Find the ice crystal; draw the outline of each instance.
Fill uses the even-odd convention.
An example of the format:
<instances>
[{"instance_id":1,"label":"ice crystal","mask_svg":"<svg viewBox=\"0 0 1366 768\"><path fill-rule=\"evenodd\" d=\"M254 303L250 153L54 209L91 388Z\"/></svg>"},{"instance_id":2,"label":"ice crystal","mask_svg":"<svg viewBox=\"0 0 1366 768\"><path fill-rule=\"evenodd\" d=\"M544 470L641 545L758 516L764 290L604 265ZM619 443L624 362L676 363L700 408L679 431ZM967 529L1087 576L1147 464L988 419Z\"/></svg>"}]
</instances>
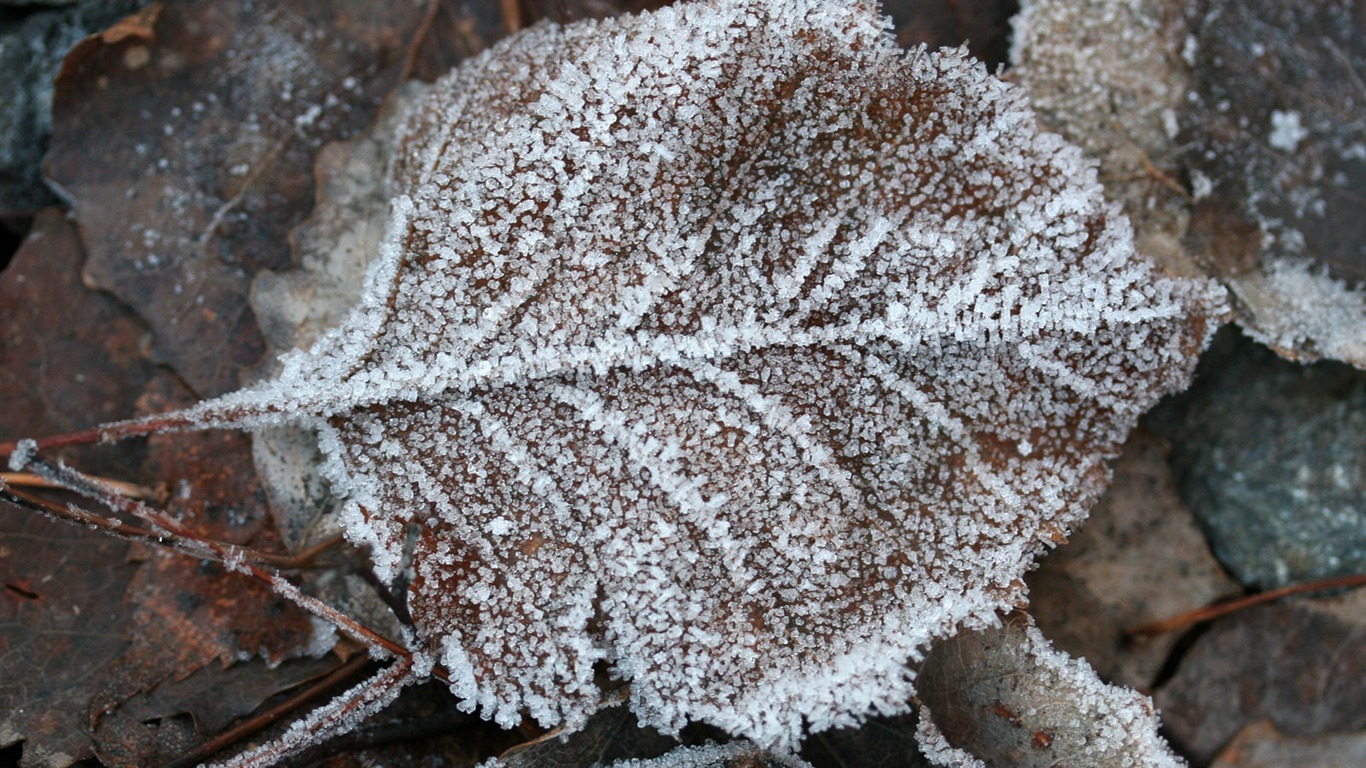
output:
<instances>
[{"instance_id":1,"label":"ice crystal","mask_svg":"<svg viewBox=\"0 0 1366 768\"><path fill-rule=\"evenodd\" d=\"M355 314L306 353L293 354L276 380L199 406L194 415L203 426L316 425L350 538L370 546L381 579L398 574L410 525L418 529L409 599L418 635L446 669L464 706L509 725L528 713L545 725L580 723L603 702L595 667L630 683L630 705L642 722L668 731L701 719L765 745L793 745L804 731L854 723L868 713L905 711L914 684L905 664L929 643L1023 599L1021 576L1033 557L1082 516L1105 482L1105 465L1138 415L1163 393L1185 384L1219 297L1206 283L1165 278L1135 254L1128 225L1104 200L1092 169L1056 136L1038 133L1022 97L960 52L899 51L870 4L811 0L714 0L611 21L534 27L459 67L412 112L392 173L398 194L381 254Z\"/></svg>"}]
</instances>

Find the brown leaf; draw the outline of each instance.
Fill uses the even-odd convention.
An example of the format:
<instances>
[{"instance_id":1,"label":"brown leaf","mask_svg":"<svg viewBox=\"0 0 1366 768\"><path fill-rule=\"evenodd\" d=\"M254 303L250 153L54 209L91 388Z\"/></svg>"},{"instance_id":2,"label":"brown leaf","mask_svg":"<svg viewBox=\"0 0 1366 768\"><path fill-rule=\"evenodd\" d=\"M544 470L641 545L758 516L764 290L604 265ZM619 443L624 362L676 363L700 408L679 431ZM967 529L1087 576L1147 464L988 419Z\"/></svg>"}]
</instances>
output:
<instances>
[{"instance_id":1,"label":"brown leaf","mask_svg":"<svg viewBox=\"0 0 1366 768\"><path fill-rule=\"evenodd\" d=\"M312 206L312 156L324 142L355 133L368 122L404 67L409 44L422 18L422 8L413 4L375 6L360 1L172 4L158 7L73 51L59 79L53 105L55 128L47 172L71 197L90 254L89 275L146 319L155 335L155 351L202 395L237 387L241 370L258 362L264 348L245 298L251 275L263 268L283 269L291 265L286 235Z\"/></svg>"},{"instance_id":2,"label":"brown leaf","mask_svg":"<svg viewBox=\"0 0 1366 768\"><path fill-rule=\"evenodd\" d=\"M1221 620L1200 636L1184 656L1174 677L1155 693L1170 735L1196 762L1208 762L1244 725L1265 718L1288 736L1306 736L1366 728L1366 611L1366 590L1359 590L1333 598L1287 600L1281 603L1253 608Z\"/></svg>"},{"instance_id":3,"label":"brown leaf","mask_svg":"<svg viewBox=\"0 0 1366 768\"><path fill-rule=\"evenodd\" d=\"M277 660L311 646L314 629L306 615L259 586L188 559L144 552L131 561L129 544L81 528L55 524L9 506L0 517L0 556L5 584L0 659L0 741L24 740L23 765L56 767L90 756L93 745L106 755L111 745L98 726L103 715L165 681L185 678L207 664L232 664L245 654ZM139 347L146 330L124 307L79 282L82 252L73 226L59 214L45 211L0 281L4 344L0 344L0 434L12 435L108 420L111 414L165 409L190 402L182 387L147 363ZM170 509L211 537L270 549L278 543L264 525L245 436L219 433L176 439L155 437L148 446L129 444L117 451L80 449L66 452L67 459L114 478L167 483ZM134 720L117 734L131 760L128 743L158 749L157 728ZM279 690L278 672L248 664L236 679Z\"/></svg>"},{"instance_id":4,"label":"brown leaf","mask_svg":"<svg viewBox=\"0 0 1366 768\"><path fill-rule=\"evenodd\" d=\"M409 523L419 527L411 601L420 642L450 670L457 694L500 722L580 723L600 704L599 667L631 681L632 709L645 723L670 730L698 718L771 744L793 744L804 730L856 722L871 711L904 711L912 680L901 664L927 642L1022 599L1021 572L1082 513L1104 483L1104 460L1155 396L1184 383L1221 297L1201 283L1168 279L1139 259L1076 152L1037 134L1019 97L957 54L901 56L864 5L697 4L619 23L537 28L447 78L410 120L395 167L396 209L360 312L272 382L191 410L196 426L320 426L334 483L351 497L346 522L352 536L373 545L382 579L403 568ZM121 65L120 84L146 84L163 51L131 67L122 41L72 61L72 83L106 83L91 74ZM363 694L377 707L428 658L403 657ZM178 37L167 6L155 23L157 47ZM203 245L230 245L213 214ZM224 38L208 35L192 51L209 59ZM203 221L211 208L191 194L189 217ZM134 192L164 191L177 172ZM231 273L234 281L269 263L260 260Z\"/></svg>"},{"instance_id":5,"label":"brown leaf","mask_svg":"<svg viewBox=\"0 0 1366 768\"><path fill-rule=\"evenodd\" d=\"M1104 684L1083 661L1074 660L1051 648L1025 614L1014 614L999 627L963 633L935 645L921 666L919 691L922 707L922 733L937 765L962 765L974 757L993 767L1042 768L1073 764L1103 766L1180 766L1157 731L1158 720L1149 699L1132 691Z\"/></svg>"},{"instance_id":6,"label":"brown leaf","mask_svg":"<svg viewBox=\"0 0 1366 768\"><path fill-rule=\"evenodd\" d=\"M350 496L343 520L353 538L370 544L382 580L400 572L410 524L419 529L410 606L429 649L450 669L457 695L508 725L526 708L545 725L582 722L599 704L594 668L602 660L631 681L632 707L645 723L670 730L698 718L770 744L796 742L804 719L817 729L855 722L870 709L903 710L911 684L900 663L925 642L1019 599L1023 569L1100 491L1107 457L1156 394L1184 383L1220 299L1205 283L1168 280L1136 257L1077 154L1036 133L1019 97L958 54L901 56L866 7L809 9L760 2L688 6L614 24L535 28L446 78L412 115L394 169L396 210L360 310L310 352L290 357L279 379L176 416L201 425L321 427L334 488Z\"/></svg>"},{"instance_id":7,"label":"brown leaf","mask_svg":"<svg viewBox=\"0 0 1366 768\"><path fill-rule=\"evenodd\" d=\"M129 544L77 527L55 523L0 503L0 710L0 745L24 740L23 765L62 768L93 753L88 735L90 689L126 648L131 616L122 608L123 595L138 568L125 559ZM59 212L40 212L32 231L0 278L0 402L0 433L8 435L75 426L133 411L136 399L152 372L137 350L144 329L116 303L82 285L78 276L83 254L74 228ZM120 474L137 466L137 449L131 444L120 451L81 452L78 458L93 471Z\"/></svg>"},{"instance_id":8,"label":"brown leaf","mask_svg":"<svg viewBox=\"0 0 1366 768\"><path fill-rule=\"evenodd\" d=\"M1025 577L1030 587L1030 612L1043 632L1059 649L1086 660L1104 680L1150 692L1156 676L1179 638L1172 634L1129 640L1123 635L1126 629L1200 607L1240 592L1240 586L1224 573L1176 490L1168 463L1168 449L1159 438L1141 428L1132 434L1115 466L1113 482L1080 529L1068 542L1044 558L1039 569Z\"/></svg>"},{"instance_id":9,"label":"brown leaf","mask_svg":"<svg viewBox=\"0 0 1366 768\"><path fill-rule=\"evenodd\" d=\"M276 666L259 659L238 663L230 667L213 664L200 667L182 679L167 678L148 691L136 693L118 703L117 709L101 716L94 731L100 758L106 765L158 765L180 757L203 740L204 735L219 733L245 714L255 711L269 699L288 689L311 682L337 667L336 657L325 658L292 660Z\"/></svg>"},{"instance_id":10,"label":"brown leaf","mask_svg":"<svg viewBox=\"0 0 1366 768\"><path fill-rule=\"evenodd\" d=\"M123 608L123 594L138 568L126 560L128 544L79 527L62 525L5 505L0 522L0 646L0 743L23 741L23 766L62 768L90 755L89 722L90 690L127 646L126 631L134 621ZM72 224L54 210L44 210L0 280L0 401L0 431L10 436L36 429L66 428L119 413L129 414L152 371L137 350L144 329L122 306L80 284L79 269L84 255ZM121 451L85 451L78 455L84 465L102 473L125 474L138 465L139 452L132 443Z\"/></svg>"},{"instance_id":11,"label":"brown leaf","mask_svg":"<svg viewBox=\"0 0 1366 768\"><path fill-rule=\"evenodd\" d=\"M123 593L138 567L123 558L129 544L87 530L42 519L6 506L0 516L0 667L0 746L23 741L22 767L62 768L92 755L91 739L85 734L89 724L90 689L127 647L126 633L133 620L122 605Z\"/></svg>"},{"instance_id":12,"label":"brown leaf","mask_svg":"<svg viewBox=\"0 0 1366 768\"><path fill-rule=\"evenodd\" d=\"M154 370L140 354L145 329L128 311L104 295L86 288L79 277L84 255L75 226L58 211L48 209L40 214L0 281L0 395L0 421L5 435L71 431L130 414ZM127 473L138 461L131 455L89 450L72 453L72 457L93 473Z\"/></svg>"}]
</instances>

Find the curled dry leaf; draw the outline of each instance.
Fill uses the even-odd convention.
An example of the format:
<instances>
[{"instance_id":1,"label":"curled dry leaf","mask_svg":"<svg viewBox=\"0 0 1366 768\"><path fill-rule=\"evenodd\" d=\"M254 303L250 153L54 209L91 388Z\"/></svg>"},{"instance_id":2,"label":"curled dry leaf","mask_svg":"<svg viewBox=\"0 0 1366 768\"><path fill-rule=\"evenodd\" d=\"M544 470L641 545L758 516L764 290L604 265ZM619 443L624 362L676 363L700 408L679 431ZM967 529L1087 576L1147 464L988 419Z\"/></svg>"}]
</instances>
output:
<instances>
[{"instance_id":1,"label":"curled dry leaf","mask_svg":"<svg viewBox=\"0 0 1366 768\"><path fill-rule=\"evenodd\" d=\"M1308 0L1301 2L1204 0L1195 3L1190 37L1183 51L1193 70L1192 90L1181 111L1181 145L1197 202L1191 230L1210 265L1237 298L1240 324L1255 338L1291 360L1338 359L1366 369L1366 216L1366 37L1366 5L1358 0Z\"/></svg>"},{"instance_id":2,"label":"curled dry leaf","mask_svg":"<svg viewBox=\"0 0 1366 768\"><path fill-rule=\"evenodd\" d=\"M545 725L582 723L606 698L595 671L630 682L629 705L643 723L668 731L701 719L767 746L793 745L804 731L854 723L869 713L906 711L914 682L904 663L929 643L1023 601L1023 570L1082 515L1106 482L1105 464L1142 410L1186 381L1223 296L1207 282L1167 278L1135 254L1127 222L1104 199L1091 168L1056 136L1037 133L1021 96L961 53L900 52L869 4L786 0L722 0L611 21L530 29L452 72L412 111L392 174L397 195L377 265L355 314L308 351L291 355L276 379L166 418L112 427L111 435L171 426L264 428L292 424L316 428L349 536L371 547L379 577L391 580L407 567L408 530L417 530L409 598L419 652L351 693L354 711L373 711L435 656L466 706L509 725L528 713ZM336 703L294 730L302 740L348 709Z\"/></svg>"},{"instance_id":3,"label":"curled dry leaf","mask_svg":"<svg viewBox=\"0 0 1366 768\"><path fill-rule=\"evenodd\" d=\"M928 745L939 744L937 764L960 766L1016 766L1020 768L1050 768L1061 765L1174 767L1182 764L1158 734L1156 717L1150 700L1135 691L1103 683L1083 660L1074 659L1052 648L1027 615L1015 613L1001 627L964 633L936 645L921 667L922 732Z\"/></svg>"},{"instance_id":4,"label":"curled dry leaf","mask_svg":"<svg viewBox=\"0 0 1366 768\"><path fill-rule=\"evenodd\" d=\"M1366 250L1361 249L1361 203L1366 185L1366 124L1360 117L1366 93L1366 19L1360 0L1307 0L1290 4L1273 0L1157 0L1123 4L1108 0L1028 0L1014 20L1011 79L1027 87L1044 124L1098 157L1108 192L1134 221L1140 250L1185 275L1201 268L1227 284L1236 298L1237 321L1251 335L1291 360L1337 359L1366 368Z\"/></svg>"}]
</instances>

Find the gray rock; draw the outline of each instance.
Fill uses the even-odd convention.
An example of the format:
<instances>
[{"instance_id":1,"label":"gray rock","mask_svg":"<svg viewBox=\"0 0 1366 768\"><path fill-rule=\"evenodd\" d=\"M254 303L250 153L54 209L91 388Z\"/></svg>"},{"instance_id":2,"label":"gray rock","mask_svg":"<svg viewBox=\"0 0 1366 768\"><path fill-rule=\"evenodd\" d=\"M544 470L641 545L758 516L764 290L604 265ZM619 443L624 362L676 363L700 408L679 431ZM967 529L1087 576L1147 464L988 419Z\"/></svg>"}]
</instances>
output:
<instances>
[{"instance_id":1,"label":"gray rock","mask_svg":"<svg viewBox=\"0 0 1366 768\"><path fill-rule=\"evenodd\" d=\"M1282 359L1226 327L1200 365L1196 383L1187 393L1165 404L1152 414L1150 425L1172 442L1171 461L1179 492L1208 534L1212 550L1235 577L1250 587L1268 589L1303 581L1366 571L1366 372L1333 361L1300 366Z\"/></svg>"}]
</instances>

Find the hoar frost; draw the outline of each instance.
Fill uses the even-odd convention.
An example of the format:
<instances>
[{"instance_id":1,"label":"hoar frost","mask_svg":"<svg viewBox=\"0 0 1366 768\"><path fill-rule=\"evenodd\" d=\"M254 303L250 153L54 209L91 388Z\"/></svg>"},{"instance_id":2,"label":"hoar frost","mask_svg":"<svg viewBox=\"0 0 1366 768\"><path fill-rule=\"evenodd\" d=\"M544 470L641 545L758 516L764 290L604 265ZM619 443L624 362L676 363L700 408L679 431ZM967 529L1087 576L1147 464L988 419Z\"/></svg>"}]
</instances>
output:
<instances>
[{"instance_id":1,"label":"hoar frost","mask_svg":"<svg viewBox=\"0 0 1366 768\"><path fill-rule=\"evenodd\" d=\"M257 428L287 423L316 427L350 538L371 547L379 577L391 580L403 566L408 526L418 527L409 600L419 642L444 666L463 705L511 726L527 712L544 725L580 724L609 697L594 679L599 668L630 684L630 706L643 723L668 731L701 719L765 745L793 746L804 732L909 709L914 680L905 665L930 642L1023 601L1022 575L1034 557L1082 517L1107 480L1105 466L1138 415L1162 394L1184 386L1222 297L1206 283L1165 278L1134 253L1128 224L1104 200L1092 169L1056 136L1038 133L1022 97L959 52L899 51L869 4L802 0L717 0L604 22L536 26L459 67L411 112L392 172L396 197L384 246L356 312L271 382L203 404L190 413L198 425Z\"/></svg>"}]
</instances>

